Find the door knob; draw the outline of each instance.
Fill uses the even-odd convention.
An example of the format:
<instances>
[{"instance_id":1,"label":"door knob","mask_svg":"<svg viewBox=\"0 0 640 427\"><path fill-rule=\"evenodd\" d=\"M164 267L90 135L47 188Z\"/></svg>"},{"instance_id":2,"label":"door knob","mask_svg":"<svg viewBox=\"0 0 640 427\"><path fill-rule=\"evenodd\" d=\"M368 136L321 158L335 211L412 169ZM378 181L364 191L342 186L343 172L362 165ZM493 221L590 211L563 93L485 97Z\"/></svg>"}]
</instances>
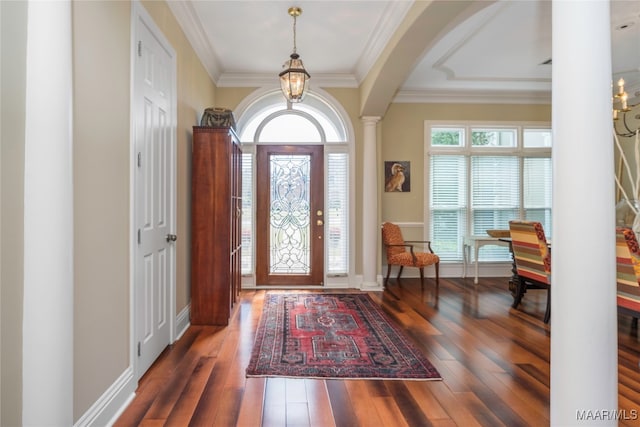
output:
<instances>
[{"instance_id":1,"label":"door knob","mask_svg":"<svg viewBox=\"0 0 640 427\"><path fill-rule=\"evenodd\" d=\"M167 242L175 242L177 239L177 235L173 234L167 234L166 239Z\"/></svg>"}]
</instances>

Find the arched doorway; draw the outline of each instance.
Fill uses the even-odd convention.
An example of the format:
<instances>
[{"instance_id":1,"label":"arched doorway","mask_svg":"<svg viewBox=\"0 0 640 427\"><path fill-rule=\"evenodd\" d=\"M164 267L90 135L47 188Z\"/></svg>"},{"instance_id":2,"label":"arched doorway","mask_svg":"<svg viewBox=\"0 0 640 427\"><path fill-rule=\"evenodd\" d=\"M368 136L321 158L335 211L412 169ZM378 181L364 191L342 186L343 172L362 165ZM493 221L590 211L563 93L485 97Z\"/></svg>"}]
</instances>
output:
<instances>
[{"instance_id":1,"label":"arched doorway","mask_svg":"<svg viewBox=\"0 0 640 427\"><path fill-rule=\"evenodd\" d=\"M352 282L354 267L353 247L355 227L353 221L353 131L346 114L340 105L328 95L320 92L309 93L300 104L287 104L279 90L269 90L246 99L238 109L238 131L243 147L243 254L242 258L243 288L268 286L289 287L310 286L349 287ZM314 167L320 169L309 175Z\"/></svg>"}]
</instances>

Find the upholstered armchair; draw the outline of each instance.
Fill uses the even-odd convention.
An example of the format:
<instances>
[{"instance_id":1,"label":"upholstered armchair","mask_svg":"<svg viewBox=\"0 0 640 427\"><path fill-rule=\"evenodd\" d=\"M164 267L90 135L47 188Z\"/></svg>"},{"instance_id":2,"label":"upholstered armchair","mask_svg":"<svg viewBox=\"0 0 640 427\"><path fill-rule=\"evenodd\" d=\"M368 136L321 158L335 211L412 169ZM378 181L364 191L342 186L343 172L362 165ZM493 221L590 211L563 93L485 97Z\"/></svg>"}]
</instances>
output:
<instances>
[{"instance_id":1,"label":"upholstered armchair","mask_svg":"<svg viewBox=\"0 0 640 427\"><path fill-rule=\"evenodd\" d=\"M387 272L384 284L387 285L392 266L399 266L397 279L400 279L401 274L405 266L418 268L419 270L422 290L424 287L424 267L434 265L435 271L436 293L439 291L439 258L433 251L431 247L430 241L405 241L398 225L386 221L382 226L382 238L386 253L387 265ZM428 252L414 250L414 246L425 246L428 250Z\"/></svg>"},{"instance_id":2,"label":"upholstered armchair","mask_svg":"<svg viewBox=\"0 0 640 427\"><path fill-rule=\"evenodd\" d=\"M616 259L617 293L617 299L618 311L633 316L633 323L637 326L638 317L640 317L640 250L636 236L632 229L627 227L616 227Z\"/></svg>"},{"instance_id":3,"label":"upholstered armchair","mask_svg":"<svg viewBox=\"0 0 640 427\"><path fill-rule=\"evenodd\" d=\"M518 221L514 220L509 222L512 250L516 273L515 281L516 285L513 308L517 308L521 301L527 289L547 289L547 304L544 322L548 324L550 317L551 255L541 222L531 221Z\"/></svg>"}]
</instances>

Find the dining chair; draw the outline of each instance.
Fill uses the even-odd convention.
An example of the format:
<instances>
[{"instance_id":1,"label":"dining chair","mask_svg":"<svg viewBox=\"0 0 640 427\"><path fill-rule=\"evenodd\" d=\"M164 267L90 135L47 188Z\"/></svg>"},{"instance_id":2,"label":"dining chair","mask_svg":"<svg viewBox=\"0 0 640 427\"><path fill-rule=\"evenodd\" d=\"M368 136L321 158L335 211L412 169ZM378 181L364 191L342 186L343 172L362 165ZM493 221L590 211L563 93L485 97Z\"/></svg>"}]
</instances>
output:
<instances>
[{"instance_id":1,"label":"dining chair","mask_svg":"<svg viewBox=\"0 0 640 427\"><path fill-rule=\"evenodd\" d=\"M516 269L516 277L512 280L516 280L516 290L512 307L516 309L528 289L547 289L547 303L544 322L548 323L550 318L551 294L551 255L541 222L532 221L512 220L509 225L514 262Z\"/></svg>"},{"instance_id":2,"label":"dining chair","mask_svg":"<svg viewBox=\"0 0 640 427\"><path fill-rule=\"evenodd\" d=\"M616 270L617 292L617 304L619 312L633 316L632 327L637 328L638 318L640 315L640 250L637 238L635 233L631 228L618 226L616 229Z\"/></svg>"},{"instance_id":3,"label":"dining chair","mask_svg":"<svg viewBox=\"0 0 640 427\"><path fill-rule=\"evenodd\" d=\"M384 284L387 285L392 266L399 266L397 278L399 280L404 267L415 267L419 269L422 290L424 287L424 267L434 265L435 271L436 295L439 290L439 257L433 252L430 241L405 241L399 226L390 222L384 222L382 225L382 238L386 253L387 265L387 272ZM418 251L414 250L414 246L424 246L428 251Z\"/></svg>"}]
</instances>

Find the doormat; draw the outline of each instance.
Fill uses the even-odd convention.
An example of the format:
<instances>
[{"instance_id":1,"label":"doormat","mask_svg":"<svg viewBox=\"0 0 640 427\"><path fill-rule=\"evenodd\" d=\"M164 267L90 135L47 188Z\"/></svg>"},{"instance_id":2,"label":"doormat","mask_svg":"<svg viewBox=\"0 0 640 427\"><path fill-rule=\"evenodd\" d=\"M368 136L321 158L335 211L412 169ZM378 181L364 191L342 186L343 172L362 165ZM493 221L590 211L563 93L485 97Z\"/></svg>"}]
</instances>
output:
<instances>
[{"instance_id":1,"label":"doormat","mask_svg":"<svg viewBox=\"0 0 640 427\"><path fill-rule=\"evenodd\" d=\"M383 379L438 380L442 379L436 369L393 321L367 294L353 294L302 293L298 294L266 293L262 314L257 331L251 359L246 372L248 377L297 377L331 379Z\"/></svg>"}]
</instances>

